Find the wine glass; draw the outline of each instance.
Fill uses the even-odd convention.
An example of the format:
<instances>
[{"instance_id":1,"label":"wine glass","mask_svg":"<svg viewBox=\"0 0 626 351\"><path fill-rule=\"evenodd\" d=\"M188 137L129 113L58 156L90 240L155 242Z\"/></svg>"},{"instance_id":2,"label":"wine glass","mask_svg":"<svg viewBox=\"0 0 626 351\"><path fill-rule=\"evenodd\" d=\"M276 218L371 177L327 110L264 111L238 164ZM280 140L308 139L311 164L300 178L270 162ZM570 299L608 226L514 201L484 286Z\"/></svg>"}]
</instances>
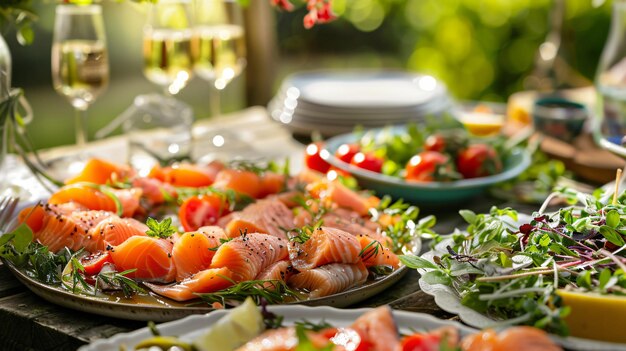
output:
<instances>
[{"instance_id":1,"label":"wine glass","mask_svg":"<svg viewBox=\"0 0 626 351\"><path fill-rule=\"evenodd\" d=\"M158 2L150 4L147 23L144 28L143 41L144 73L148 80L162 87L166 96L174 95L184 88L192 77L193 71L193 63L191 51L191 40L193 31L191 25L190 0L159 0Z\"/></svg>"},{"instance_id":2,"label":"wine glass","mask_svg":"<svg viewBox=\"0 0 626 351\"><path fill-rule=\"evenodd\" d=\"M56 7L51 60L52 66L52 77L55 90L61 95L66 97L75 110L76 136L76 144L80 150L87 141L86 116L88 108L105 89L108 84L109 76L109 64L101 5L95 5L82 6L61 4Z\"/></svg>"},{"instance_id":3,"label":"wine glass","mask_svg":"<svg viewBox=\"0 0 626 351\"><path fill-rule=\"evenodd\" d=\"M195 28L192 43L192 49L194 61L194 70L198 76L212 84L210 91L212 116L221 114L220 92L236 77L242 72L246 65L246 50L242 8L237 0L195 0Z\"/></svg>"}]
</instances>

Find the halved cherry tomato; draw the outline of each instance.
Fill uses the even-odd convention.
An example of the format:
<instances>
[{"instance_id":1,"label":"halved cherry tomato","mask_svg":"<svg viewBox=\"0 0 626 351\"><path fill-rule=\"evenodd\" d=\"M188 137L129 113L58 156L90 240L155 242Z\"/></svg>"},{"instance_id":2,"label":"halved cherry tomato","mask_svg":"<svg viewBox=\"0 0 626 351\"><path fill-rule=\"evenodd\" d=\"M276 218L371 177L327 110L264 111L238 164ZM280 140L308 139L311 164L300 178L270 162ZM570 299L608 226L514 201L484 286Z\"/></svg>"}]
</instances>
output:
<instances>
[{"instance_id":1,"label":"halved cherry tomato","mask_svg":"<svg viewBox=\"0 0 626 351\"><path fill-rule=\"evenodd\" d=\"M472 144L460 152L457 157L457 168L464 178L474 178L487 176L498 173L502 170L502 164L495 149L491 146L486 144Z\"/></svg>"},{"instance_id":2,"label":"halved cherry tomato","mask_svg":"<svg viewBox=\"0 0 626 351\"><path fill-rule=\"evenodd\" d=\"M384 160L372 153L366 152L368 153L359 152L355 154L350 163L360 168L366 169L374 172L381 173L384 161Z\"/></svg>"},{"instance_id":3,"label":"halved cherry tomato","mask_svg":"<svg viewBox=\"0 0 626 351\"><path fill-rule=\"evenodd\" d=\"M441 342L439 335L427 334L413 334L402 339L401 343L402 351L437 351L441 349L439 347Z\"/></svg>"},{"instance_id":4,"label":"halved cherry tomato","mask_svg":"<svg viewBox=\"0 0 626 351\"><path fill-rule=\"evenodd\" d=\"M424 146L424 150L429 151L434 151L442 153L445 151L446 147L446 143L445 139L442 135L438 134L433 134L429 136L425 139Z\"/></svg>"},{"instance_id":5,"label":"halved cherry tomato","mask_svg":"<svg viewBox=\"0 0 626 351\"><path fill-rule=\"evenodd\" d=\"M325 160L329 155L327 151L323 147L323 143L319 142L308 144L305 150L305 163L308 168L314 170L325 173L330 169L330 164Z\"/></svg>"},{"instance_id":6,"label":"halved cherry tomato","mask_svg":"<svg viewBox=\"0 0 626 351\"><path fill-rule=\"evenodd\" d=\"M108 251L99 251L88 255L81 257L80 262L84 268L84 274L87 276L93 276L100 273L105 263L112 263L112 259Z\"/></svg>"},{"instance_id":7,"label":"halved cherry tomato","mask_svg":"<svg viewBox=\"0 0 626 351\"><path fill-rule=\"evenodd\" d=\"M405 179L409 181L428 182L439 180L448 180L453 178L453 173L452 165L448 156L435 151L423 151L410 159L406 166L406 170Z\"/></svg>"},{"instance_id":8,"label":"halved cherry tomato","mask_svg":"<svg viewBox=\"0 0 626 351\"><path fill-rule=\"evenodd\" d=\"M185 231L194 231L203 226L211 225L215 225L220 218L230 213L229 206L225 199L218 195L207 194L209 195L194 196L186 199L180 207L178 215L181 223Z\"/></svg>"},{"instance_id":9,"label":"halved cherry tomato","mask_svg":"<svg viewBox=\"0 0 626 351\"><path fill-rule=\"evenodd\" d=\"M358 144L349 144L345 143L341 145L338 148L335 153L335 157L342 161L346 163L350 163L356 153L357 154L360 150L360 148Z\"/></svg>"}]
</instances>

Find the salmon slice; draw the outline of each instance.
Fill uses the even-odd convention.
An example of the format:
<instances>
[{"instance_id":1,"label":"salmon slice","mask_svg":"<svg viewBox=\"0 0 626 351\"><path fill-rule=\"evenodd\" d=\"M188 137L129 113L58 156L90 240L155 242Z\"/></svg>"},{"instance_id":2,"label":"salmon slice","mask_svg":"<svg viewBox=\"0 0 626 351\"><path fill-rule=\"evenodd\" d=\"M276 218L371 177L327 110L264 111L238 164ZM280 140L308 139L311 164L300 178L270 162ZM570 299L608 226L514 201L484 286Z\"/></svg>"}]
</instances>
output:
<instances>
[{"instance_id":1,"label":"salmon slice","mask_svg":"<svg viewBox=\"0 0 626 351\"><path fill-rule=\"evenodd\" d=\"M481 351L485 350L502 351L559 351L563 349L549 338L548 334L544 331L530 326L517 326L506 329L497 335L493 330L489 329L473 334L466 336L461 343L463 350L472 351Z\"/></svg>"},{"instance_id":2,"label":"salmon slice","mask_svg":"<svg viewBox=\"0 0 626 351\"><path fill-rule=\"evenodd\" d=\"M260 186L260 191L258 195L259 198L263 198L269 195L276 194L284 190L286 186L286 178L284 174L282 174L271 172L265 172L260 178L261 183Z\"/></svg>"},{"instance_id":3,"label":"salmon slice","mask_svg":"<svg viewBox=\"0 0 626 351\"><path fill-rule=\"evenodd\" d=\"M133 187L138 188L142 190L142 197L148 201L150 206L153 206L161 204L165 202L167 197L174 199L178 198L175 188L171 185L154 178L138 177L133 180L132 185Z\"/></svg>"},{"instance_id":4,"label":"salmon slice","mask_svg":"<svg viewBox=\"0 0 626 351\"><path fill-rule=\"evenodd\" d=\"M234 280L237 282L251 280L257 276L265 269L277 261L285 260L288 256L287 244L286 240L265 234L255 233L236 238L220 246L212 260L211 268L217 268L228 267L234 274Z\"/></svg>"},{"instance_id":5,"label":"salmon slice","mask_svg":"<svg viewBox=\"0 0 626 351\"><path fill-rule=\"evenodd\" d=\"M242 346L235 351L291 351L296 350L299 341L294 327L286 327L282 328L268 330ZM311 342L314 349L321 349L330 344L329 339L320 333L316 333L311 331L306 331L307 338ZM346 349L340 348L333 348L334 351L341 351Z\"/></svg>"},{"instance_id":6,"label":"salmon slice","mask_svg":"<svg viewBox=\"0 0 626 351\"><path fill-rule=\"evenodd\" d=\"M248 206L242 211L234 213L226 226L226 234L232 238L240 236L243 233L265 233L286 240L287 236L285 232L282 228L290 229L294 227L294 221L292 212L281 202L274 200L260 200Z\"/></svg>"},{"instance_id":7,"label":"salmon slice","mask_svg":"<svg viewBox=\"0 0 626 351\"><path fill-rule=\"evenodd\" d=\"M382 234L377 230L371 228L371 221L361 218L355 219L352 215L343 213L336 210L332 212L325 214L322 218L324 225L326 226L343 230L356 236L361 235L365 235L378 241L386 247L392 247L393 241L388 237Z\"/></svg>"},{"instance_id":8,"label":"salmon slice","mask_svg":"<svg viewBox=\"0 0 626 351\"><path fill-rule=\"evenodd\" d=\"M360 261L359 253L361 249L359 242L355 236L339 229L327 227L321 227L314 230L308 240L301 244L293 240L289 246L289 254L292 264L296 269L301 270L312 269L330 263L349 263L353 264Z\"/></svg>"},{"instance_id":9,"label":"salmon slice","mask_svg":"<svg viewBox=\"0 0 626 351\"><path fill-rule=\"evenodd\" d=\"M49 204L58 204L70 202L76 202L92 210L98 210L109 211L115 213L117 209L115 200L110 196L101 191L96 188L82 184L71 184L61 188L50 197ZM128 217L132 216L139 207L139 202L141 195L141 190L136 188L129 189L111 189L111 194L115 196L120 202L122 209L122 216Z\"/></svg>"},{"instance_id":10,"label":"salmon slice","mask_svg":"<svg viewBox=\"0 0 626 351\"><path fill-rule=\"evenodd\" d=\"M217 173L224 167L222 163L216 162L208 165L198 165L183 163L162 169L163 181L174 186L183 187L202 187L211 185L215 181Z\"/></svg>"},{"instance_id":11,"label":"salmon slice","mask_svg":"<svg viewBox=\"0 0 626 351\"><path fill-rule=\"evenodd\" d=\"M371 345L371 350L384 351L394 351L401 350L401 346L397 329L391 310L388 306L381 306L362 315L352 324L351 328L355 330L361 336L361 340Z\"/></svg>"},{"instance_id":12,"label":"salmon slice","mask_svg":"<svg viewBox=\"0 0 626 351\"><path fill-rule=\"evenodd\" d=\"M279 261L269 266L258 274L254 279L257 280L274 280L286 282L295 272L293 267L290 262L285 260L286 261ZM275 286L271 283L266 283L265 286L267 288L271 288Z\"/></svg>"},{"instance_id":13,"label":"salmon slice","mask_svg":"<svg viewBox=\"0 0 626 351\"><path fill-rule=\"evenodd\" d=\"M272 200L277 200L283 203L289 208L296 208L299 204L297 200L304 198L304 194L298 190L294 190L290 191L287 191L271 195L266 198Z\"/></svg>"},{"instance_id":14,"label":"salmon slice","mask_svg":"<svg viewBox=\"0 0 626 351\"><path fill-rule=\"evenodd\" d=\"M105 184L116 181L120 181L133 175L134 171L128 166L114 163L97 158L93 158L88 160L83 169L78 175L73 178L66 180L64 184L73 184L81 182L86 182L98 184Z\"/></svg>"},{"instance_id":15,"label":"salmon slice","mask_svg":"<svg viewBox=\"0 0 626 351\"><path fill-rule=\"evenodd\" d=\"M341 292L364 283L367 279L368 275L368 269L360 262L356 264L335 263L326 265L313 269L303 271L291 277L288 281L289 286L298 289L309 291L310 298L314 298L326 296Z\"/></svg>"},{"instance_id":16,"label":"salmon slice","mask_svg":"<svg viewBox=\"0 0 626 351\"><path fill-rule=\"evenodd\" d=\"M35 240L48 247L49 252L57 252L66 247L74 251L82 248L86 246L90 248L95 240L88 231L92 228L113 214L109 212L103 211L70 211L69 208L75 205L69 205L59 206L46 204L24 209L17 218L23 223L26 223L33 232Z\"/></svg>"},{"instance_id":17,"label":"salmon slice","mask_svg":"<svg viewBox=\"0 0 626 351\"><path fill-rule=\"evenodd\" d=\"M220 240L228 239L220 227L200 227L196 232L189 232L182 234L173 246L172 255L176 269L176 280L180 282L185 279L190 277L196 273L204 270L210 267L212 259L215 254L217 249L222 243Z\"/></svg>"},{"instance_id":18,"label":"salmon slice","mask_svg":"<svg viewBox=\"0 0 626 351\"><path fill-rule=\"evenodd\" d=\"M154 292L158 294L169 298L176 301L186 301L198 298L197 293L209 293L225 289L233 285L233 272L225 267L222 268L208 269L198 272L191 277L179 283L171 285L161 285L149 283L143 283Z\"/></svg>"},{"instance_id":19,"label":"salmon slice","mask_svg":"<svg viewBox=\"0 0 626 351\"><path fill-rule=\"evenodd\" d=\"M262 186L261 179L258 174L250 171L231 169L222 169L217 175L213 186L217 189L227 190L228 189L233 190L237 192L257 199L262 192L261 188Z\"/></svg>"},{"instance_id":20,"label":"salmon slice","mask_svg":"<svg viewBox=\"0 0 626 351\"><path fill-rule=\"evenodd\" d=\"M362 261L365 265L367 267L382 265L389 266L396 268L399 266L399 259L397 255L391 251L388 247L384 247L378 240L375 240L365 235L358 235L356 237L360 244L361 248L360 256Z\"/></svg>"},{"instance_id":21,"label":"salmon slice","mask_svg":"<svg viewBox=\"0 0 626 351\"><path fill-rule=\"evenodd\" d=\"M121 244L129 238L133 236L145 236L148 228L145 224L132 218L121 218L115 215L112 215L99 223L89 230L93 240L94 246L85 248L89 251L92 252L105 249L106 245L116 246Z\"/></svg>"},{"instance_id":22,"label":"salmon slice","mask_svg":"<svg viewBox=\"0 0 626 351\"><path fill-rule=\"evenodd\" d=\"M165 283L173 281L176 275L176 269L171 254L173 247L173 242L167 239L159 239L147 236L132 236L118 246L107 246L107 249L110 253L112 261L119 271L123 271L131 269L136 269L135 271L128 274L128 277L140 280Z\"/></svg>"}]
</instances>

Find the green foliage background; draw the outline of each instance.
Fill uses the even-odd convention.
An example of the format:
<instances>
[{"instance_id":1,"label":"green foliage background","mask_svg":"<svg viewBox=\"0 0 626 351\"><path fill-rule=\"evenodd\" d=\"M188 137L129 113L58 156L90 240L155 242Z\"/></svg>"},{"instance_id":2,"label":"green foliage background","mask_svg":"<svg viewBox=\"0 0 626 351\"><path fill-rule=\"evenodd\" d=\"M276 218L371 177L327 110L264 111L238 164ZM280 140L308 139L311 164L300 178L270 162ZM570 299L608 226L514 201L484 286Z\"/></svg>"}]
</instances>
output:
<instances>
[{"instance_id":1,"label":"green foliage background","mask_svg":"<svg viewBox=\"0 0 626 351\"><path fill-rule=\"evenodd\" d=\"M505 101L511 93L525 89L524 81L532 71L537 50L549 31L549 13L554 0L334 0L335 11L340 15L340 20L306 30L301 23L306 10L302 5L294 13L272 12L276 19L276 33L279 45L277 88L286 75L300 70L327 68L393 68L430 73L444 81L456 99ZM55 92L51 84L50 57L55 0L18 0L31 6L38 17L33 26L35 40L31 46L17 44L15 29L3 33L9 44L13 57L13 85L24 88L36 115L29 129L37 147L42 148L73 143L73 111L67 101ZM145 13L143 5L128 1L103 1L105 23L110 54L111 78L108 90L90 107L88 124L91 135L128 107L136 95L159 91L157 87L146 80L142 73L141 36ZM562 47L558 55L591 84L609 28L611 8L611 0L563 0L566 4ZM178 97L194 107L197 119L208 116L208 83L195 77ZM240 76L224 92L224 111L228 112L243 108L245 79ZM5 4L0 0L0 15Z\"/></svg>"},{"instance_id":2,"label":"green foliage background","mask_svg":"<svg viewBox=\"0 0 626 351\"><path fill-rule=\"evenodd\" d=\"M432 74L445 82L456 97L462 99L481 99L503 101L511 94L525 88L524 80L532 71L536 52L549 30L549 13L554 1L548 0L334 0L336 11L343 19L328 25L318 26L308 31L301 28L301 19L304 9L292 14L280 14L278 27L283 55L334 55L356 54L372 56L376 53L386 55L389 60L378 63ZM591 83L608 32L612 1L582 0L564 0L566 7L559 56ZM569 84L559 81L561 86Z\"/></svg>"}]
</instances>

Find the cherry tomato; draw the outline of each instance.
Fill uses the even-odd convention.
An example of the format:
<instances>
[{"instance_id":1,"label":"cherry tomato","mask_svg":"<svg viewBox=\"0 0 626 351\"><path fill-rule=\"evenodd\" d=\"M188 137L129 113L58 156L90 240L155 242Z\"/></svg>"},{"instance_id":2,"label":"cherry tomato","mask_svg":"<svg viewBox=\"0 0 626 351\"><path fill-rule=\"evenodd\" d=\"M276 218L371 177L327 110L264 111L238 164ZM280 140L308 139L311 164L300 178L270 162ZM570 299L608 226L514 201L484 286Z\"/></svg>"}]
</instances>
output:
<instances>
[{"instance_id":1,"label":"cherry tomato","mask_svg":"<svg viewBox=\"0 0 626 351\"><path fill-rule=\"evenodd\" d=\"M308 144L305 150L305 163L308 168L314 170L325 173L330 169L330 164L324 159L328 158L329 154L323 147L323 143L319 142Z\"/></svg>"},{"instance_id":2,"label":"cherry tomato","mask_svg":"<svg viewBox=\"0 0 626 351\"><path fill-rule=\"evenodd\" d=\"M429 334L413 334L402 339L401 343L402 351L437 351L441 349L439 347L441 342L439 335Z\"/></svg>"},{"instance_id":3,"label":"cherry tomato","mask_svg":"<svg viewBox=\"0 0 626 351\"><path fill-rule=\"evenodd\" d=\"M445 151L446 147L446 142L445 137L439 134L434 134L429 136L428 136L424 144L424 150L429 151L434 151L442 153Z\"/></svg>"},{"instance_id":4,"label":"cherry tomato","mask_svg":"<svg viewBox=\"0 0 626 351\"><path fill-rule=\"evenodd\" d=\"M502 169L502 164L495 149L491 146L486 144L473 144L460 151L457 157L457 168L464 178L472 178L488 176L500 172Z\"/></svg>"},{"instance_id":5,"label":"cherry tomato","mask_svg":"<svg viewBox=\"0 0 626 351\"><path fill-rule=\"evenodd\" d=\"M357 154L360 150L360 148L358 144L348 144L346 143L339 146L335 153L335 157L342 161L346 163L350 163L356 153Z\"/></svg>"},{"instance_id":6,"label":"cherry tomato","mask_svg":"<svg viewBox=\"0 0 626 351\"><path fill-rule=\"evenodd\" d=\"M379 173L381 172L384 161L383 159L377 156L372 153L368 153L358 152L354 156L350 162L351 164L356 166L370 171Z\"/></svg>"},{"instance_id":7,"label":"cherry tomato","mask_svg":"<svg viewBox=\"0 0 626 351\"><path fill-rule=\"evenodd\" d=\"M209 195L194 196L186 199L180 207L178 215L181 223L185 231L194 231L203 226L211 225L215 225L220 218L230 212L227 202L221 196L208 194Z\"/></svg>"},{"instance_id":8,"label":"cherry tomato","mask_svg":"<svg viewBox=\"0 0 626 351\"><path fill-rule=\"evenodd\" d=\"M406 166L406 170L405 179L409 181L429 182L437 180L450 180L453 172L449 157L439 152L433 151L423 151L410 159Z\"/></svg>"},{"instance_id":9,"label":"cherry tomato","mask_svg":"<svg viewBox=\"0 0 626 351\"><path fill-rule=\"evenodd\" d=\"M112 263L111 257L108 251L100 251L81 257L80 262L84 268L84 274L87 276L92 276L98 274L102 269L105 263Z\"/></svg>"}]
</instances>

